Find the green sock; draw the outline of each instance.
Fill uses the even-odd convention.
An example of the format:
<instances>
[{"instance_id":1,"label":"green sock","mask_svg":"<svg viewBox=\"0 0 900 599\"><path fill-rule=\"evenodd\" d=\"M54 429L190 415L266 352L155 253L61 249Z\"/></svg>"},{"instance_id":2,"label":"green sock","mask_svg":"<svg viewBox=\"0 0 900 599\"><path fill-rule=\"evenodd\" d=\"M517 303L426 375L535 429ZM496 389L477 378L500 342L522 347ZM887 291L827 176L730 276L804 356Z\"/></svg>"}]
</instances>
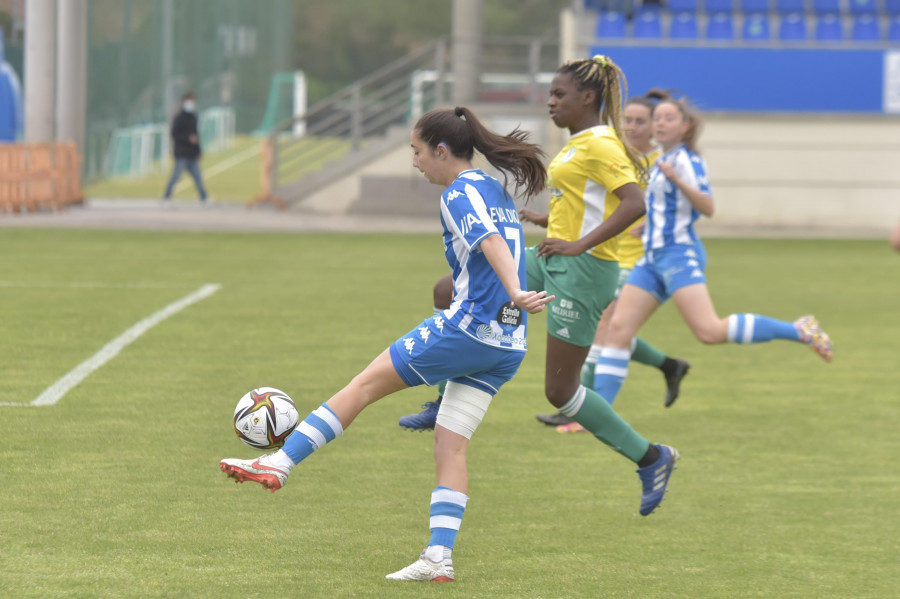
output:
<instances>
[{"instance_id":1,"label":"green sock","mask_svg":"<svg viewBox=\"0 0 900 599\"><path fill-rule=\"evenodd\" d=\"M444 394L447 382L447 380L442 380L438 385L437 387L439 396L442 397Z\"/></svg>"},{"instance_id":2,"label":"green sock","mask_svg":"<svg viewBox=\"0 0 900 599\"><path fill-rule=\"evenodd\" d=\"M636 463L645 455L649 447L650 443L635 431L628 423L624 421L602 397L591 389L581 386L573 398L562 407L561 411L573 418L597 438ZM583 392L583 399L578 407L579 399Z\"/></svg>"},{"instance_id":3,"label":"green sock","mask_svg":"<svg viewBox=\"0 0 900 599\"><path fill-rule=\"evenodd\" d=\"M582 367L581 372L581 384L587 388L593 388L594 372L596 365L596 363L585 362Z\"/></svg>"},{"instance_id":4,"label":"green sock","mask_svg":"<svg viewBox=\"0 0 900 599\"><path fill-rule=\"evenodd\" d=\"M636 337L636 344L631 356L631 360L644 364L660 368L666 359L666 355L642 339Z\"/></svg>"}]
</instances>

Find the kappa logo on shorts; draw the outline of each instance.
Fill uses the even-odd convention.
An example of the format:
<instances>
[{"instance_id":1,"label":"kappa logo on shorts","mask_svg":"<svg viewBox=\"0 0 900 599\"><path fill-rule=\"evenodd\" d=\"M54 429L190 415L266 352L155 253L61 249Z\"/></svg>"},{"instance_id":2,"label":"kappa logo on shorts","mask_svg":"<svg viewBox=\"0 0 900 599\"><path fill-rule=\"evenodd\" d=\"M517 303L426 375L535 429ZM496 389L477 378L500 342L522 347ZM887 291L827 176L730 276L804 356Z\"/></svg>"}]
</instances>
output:
<instances>
[{"instance_id":1,"label":"kappa logo on shorts","mask_svg":"<svg viewBox=\"0 0 900 599\"><path fill-rule=\"evenodd\" d=\"M697 267L699 266L699 262L697 260L691 259L689 260L688 260L686 264L690 267Z\"/></svg>"},{"instance_id":2,"label":"kappa logo on shorts","mask_svg":"<svg viewBox=\"0 0 900 599\"><path fill-rule=\"evenodd\" d=\"M567 339L570 338L570 333L567 327L563 327L556 331L556 334Z\"/></svg>"},{"instance_id":3,"label":"kappa logo on shorts","mask_svg":"<svg viewBox=\"0 0 900 599\"><path fill-rule=\"evenodd\" d=\"M403 341L405 347L409 353L411 355L415 344L415 340L412 338L405 338Z\"/></svg>"},{"instance_id":4,"label":"kappa logo on shorts","mask_svg":"<svg viewBox=\"0 0 900 599\"><path fill-rule=\"evenodd\" d=\"M688 249L684 252L684 256L687 257L692 258L696 258L697 256L696 252L692 249Z\"/></svg>"},{"instance_id":5,"label":"kappa logo on shorts","mask_svg":"<svg viewBox=\"0 0 900 599\"><path fill-rule=\"evenodd\" d=\"M691 274L691 278L698 278L703 277L703 272L698 269L694 269Z\"/></svg>"},{"instance_id":6,"label":"kappa logo on shorts","mask_svg":"<svg viewBox=\"0 0 900 599\"><path fill-rule=\"evenodd\" d=\"M435 324L441 333L443 333L444 321L443 317L441 316L435 316L433 320Z\"/></svg>"},{"instance_id":7,"label":"kappa logo on shorts","mask_svg":"<svg viewBox=\"0 0 900 599\"><path fill-rule=\"evenodd\" d=\"M423 326L418 329L420 337L422 338L423 342L427 344L428 339L431 333L429 328L427 326Z\"/></svg>"}]
</instances>

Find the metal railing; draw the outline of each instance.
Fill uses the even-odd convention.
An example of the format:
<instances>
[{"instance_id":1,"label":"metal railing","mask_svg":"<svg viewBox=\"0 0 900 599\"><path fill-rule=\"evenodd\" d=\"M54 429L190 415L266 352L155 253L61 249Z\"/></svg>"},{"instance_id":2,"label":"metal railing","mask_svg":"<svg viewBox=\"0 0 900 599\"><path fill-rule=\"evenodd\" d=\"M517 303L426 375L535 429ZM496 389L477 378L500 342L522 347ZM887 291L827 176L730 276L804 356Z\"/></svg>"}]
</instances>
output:
<instances>
[{"instance_id":1,"label":"metal railing","mask_svg":"<svg viewBox=\"0 0 900 599\"><path fill-rule=\"evenodd\" d=\"M393 126L408 126L428 110L446 104L452 96L453 76L450 63L450 42L442 38L395 61L329 97L310 106L306 112L276 125L266 136L263 166L263 195L253 201L271 201L283 206L277 195L304 175L365 146L367 140L386 133ZM548 81L547 72L554 72L558 65L558 41L542 37L485 38L479 67L481 74L479 102L535 103L544 102ZM305 132L300 136L293 135L298 129Z\"/></svg>"}]
</instances>

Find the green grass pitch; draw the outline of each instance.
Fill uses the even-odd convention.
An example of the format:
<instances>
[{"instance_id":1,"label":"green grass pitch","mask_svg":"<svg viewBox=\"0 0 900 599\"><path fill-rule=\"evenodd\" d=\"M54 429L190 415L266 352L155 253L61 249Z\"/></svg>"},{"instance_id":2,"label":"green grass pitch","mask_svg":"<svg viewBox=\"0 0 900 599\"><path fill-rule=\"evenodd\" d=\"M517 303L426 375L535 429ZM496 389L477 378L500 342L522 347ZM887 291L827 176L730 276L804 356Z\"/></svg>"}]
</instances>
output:
<instances>
[{"instance_id":1,"label":"green grass pitch","mask_svg":"<svg viewBox=\"0 0 900 599\"><path fill-rule=\"evenodd\" d=\"M428 503L434 479L430 435L402 431L395 420L434 397L433 389L411 389L373 405L340 438L304 462L278 494L229 481L216 467L220 458L254 456L231 431L232 408L243 393L262 384L287 390L304 414L326 400L391 342L431 313L431 286L447 270L436 235L252 234L11 230L0 233L0 402L27 403L127 328L207 283L220 283L221 289L149 330L50 407L0 407L0 598L460 597L771 598L895 598L900 584L900 445L898 277L900 258L881 241L708 240L710 288L720 314L750 311L788 320L814 312L835 341L835 362L826 365L810 349L784 341L752 346L702 346L667 304L648 324L641 336L668 353L693 364L675 407L663 409L663 377L654 370L635 364L615 407L643 436L676 446L683 456L661 509L646 519L638 515L640 486L632 464L587 435L561 435L535 421L534 413L552 410L543 398L544 316L532 317L529 353L518 375L496 398L470 448L471 498L454 553L458 581L451 585L388 583L383 576L412 562L428 539Z\"/></svg>"}]
</instances>

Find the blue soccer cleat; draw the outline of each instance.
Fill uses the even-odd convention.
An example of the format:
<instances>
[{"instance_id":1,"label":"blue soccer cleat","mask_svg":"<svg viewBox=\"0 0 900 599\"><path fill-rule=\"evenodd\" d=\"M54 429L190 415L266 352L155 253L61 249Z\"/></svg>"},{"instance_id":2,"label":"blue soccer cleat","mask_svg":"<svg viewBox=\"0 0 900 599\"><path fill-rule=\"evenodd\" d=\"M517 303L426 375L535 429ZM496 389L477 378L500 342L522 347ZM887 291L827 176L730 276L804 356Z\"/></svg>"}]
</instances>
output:
<instances>
[{"instance_id":1,"label":"blue soccer cleat","mask_svg":"<svg viewBox=\"0 0 900 599\"><path fill-rule=\"evenodd\" d=\"M669 478L672 472L676 467L676 463L680 456L677 450L665 445L656 445L660 453L658 460L650 465L636 470L643 486L640 510L641 516L647 516L659 505L665 494Z\"/></svg>"},{"instance_id":2,"label":"blue soccer cleat","mask_svg":"<svg viewBox=\"0 0 900 599\"><path fill-rule=\"evenodd\" d=\"M438 412L443 397L438 397L436 400L422 404L423 409L421 412L404 416L399 419L399 425L407 429L421 431L434 429Z\"/></svg>"}]
</instances>

